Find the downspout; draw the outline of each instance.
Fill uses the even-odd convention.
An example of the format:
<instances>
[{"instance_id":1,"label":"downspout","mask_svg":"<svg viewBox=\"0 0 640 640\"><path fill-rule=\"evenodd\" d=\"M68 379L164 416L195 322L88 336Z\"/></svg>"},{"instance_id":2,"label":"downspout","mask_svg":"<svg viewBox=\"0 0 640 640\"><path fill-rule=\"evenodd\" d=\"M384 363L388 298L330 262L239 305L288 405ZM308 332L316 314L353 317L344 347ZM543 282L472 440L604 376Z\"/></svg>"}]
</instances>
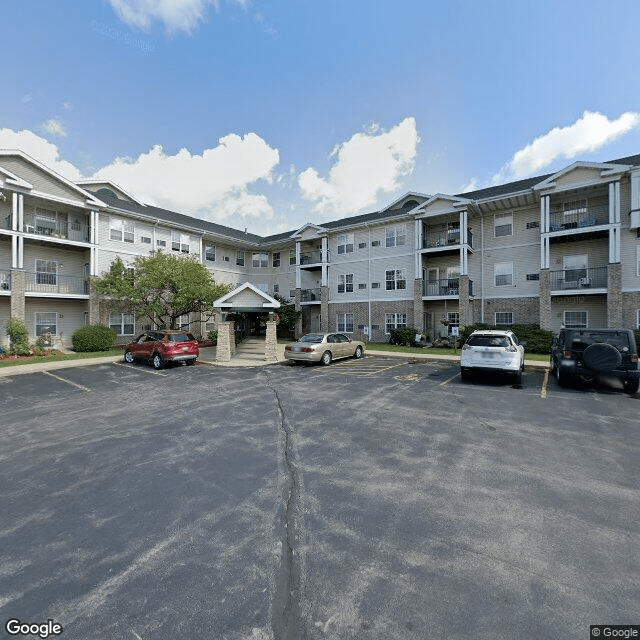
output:
<instances>
[{"instance_id":1,"label":"downspout","mask_svg":"<svg viewBox=\"0 0 640 640\"><path fill-rule=\"evenodd\" d=\"M485 310L484 297L484 248L484 215L481 209L480 213L481 215L481 283L480 281L481 289L481 323L484 323L484 314Z\"/></svg>"}]
</instances>

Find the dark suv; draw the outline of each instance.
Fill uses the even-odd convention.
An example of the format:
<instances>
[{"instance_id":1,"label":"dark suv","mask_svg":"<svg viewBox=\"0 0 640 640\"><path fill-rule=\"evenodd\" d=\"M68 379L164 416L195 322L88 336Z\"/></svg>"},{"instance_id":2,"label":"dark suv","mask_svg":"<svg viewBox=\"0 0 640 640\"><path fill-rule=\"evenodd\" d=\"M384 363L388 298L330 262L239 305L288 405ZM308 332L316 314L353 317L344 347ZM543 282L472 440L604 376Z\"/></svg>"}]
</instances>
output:
<instances>
[{"instance_id":1,"label":"dark suv","mask_svg":"<svg viewBox=\"0 0 640 640\"><path fill-rule=\"evenodd\" d=\"M131 363L138 359L143 359L149 361L155 369L159 369L169 362L184 362L188 365L194 365L199 354L198 342L191 333L183 331L168 331L149 331L142 334L127 346L124 356L126 362Z\"/></svg>"},{"instance_id":2,"label":"dark suv","mask_svg":"<svg viewBox=\"0 0 640 640\"><path fill-rule=\"evenodd\" d=\"M573 379L578 378L590 383L598 379L606 382L614 378L621 381L625 392L632 394L638 391L640 376L637 347L634 334L631 330L594 328L592 329L563 329L553 341L551 361L551 369L556 375L559 386L565 386Z\"/></svg>"}]
</instances>

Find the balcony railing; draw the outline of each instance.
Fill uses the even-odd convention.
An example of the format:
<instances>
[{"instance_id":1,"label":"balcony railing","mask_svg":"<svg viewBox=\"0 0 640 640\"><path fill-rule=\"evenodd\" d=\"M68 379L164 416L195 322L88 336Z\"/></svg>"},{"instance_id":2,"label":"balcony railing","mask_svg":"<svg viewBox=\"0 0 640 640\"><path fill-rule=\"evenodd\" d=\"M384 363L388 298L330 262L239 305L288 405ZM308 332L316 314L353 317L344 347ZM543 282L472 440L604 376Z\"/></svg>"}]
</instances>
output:
<instances>
[{"instance_id":1,"label":"balcony railing","mask_svg":"<svg viewBox=\"0 0 640 640\"><path fill-rule=\"evenodd\" d=\"M23 231L29 233L45 236L83 242L89 242L90 236L90 230L88 225L80 222L70 222L63 220L45 217L32 214L25 214L24 220Z\"/></svg>"},{"instance_id":2,"label":"balcony railing","mask_svg":"<svg viewBox=\"0 0 640 640\"><path fill-rule=\"evenodd\" d=\"M422 248L433 248L437 247L448 248L460 245L460 234L459 230L454 231L432 230L426 227L423 237ZM466 244L473 249L473 235L471 231L467 230Z\"/></svg>"},{"instance_id":3,"label":"balcony railing","mask_svg":"<svg viewBox=\"0 0 640 640\"><path fill-rule=\"evenodd\" d=\"M575 209L564 211L551 211L549 229L550 232L574 229L586 229L593 226L605 224L609 223L609 217L608 206L603 205L599 206L581 207Z\"/></svg>"},{"instance_id":4,"label":"balcony railing","mask_svg":"<svg viewBox=\"0 0 640 640\"><path fill-rule=\"evenodd\" d=\"M37 272L35 273L26 273L26 291L31 293L85 295L90 294L90 286L88 280L82 277L62 275L54 273Z\"/></svg>"},{"instance_id":5,"label":"balcony railing","mask_svg":"<svg viewBox=\"0 0 640 640\"><path fill-rule=\"evenodd\" d=\"M11 275L10 271L0 271L0 292L7 291L11 291Z\"/></svg>"},{"instance_id":6,"label":"balcony railing","mask_svg":"<svg viewBox=\"0 0 640 640\"><path fill-rule=\"evenodd\" d=\"M552 291L560 291L578 289L582 289L607 288L607 267L600 267L567 269L560 271L553 271L550 273L551 279L551 283L550 287Z\"/></svg>"},{"instance_id":7,"label":"balcony railing","mask_svg":"<svg viewBox=\"0 0 640 640\"><path fill-rule=\"evenodd\" d=\"M429 282L423 282L423 296L428 297L458 297L460 292L459 289L459 278L447 278ZM469 281L469 295L473 296L473 281Z\"/></svg>"},{"instance_id":8,"label":"balcony railing","mask_svg":"<svg viewBox=\"0 0 640 640\"><path fill-rule=\"evenodd\" d=\"M304 302L321 302L321 288L314 288L312 289L301 289L301 296L302 294L301 301Z\"/></svg>"},{"instance_id":9,"label":"balcony railing","mask_svg":"<svg viewBox=\"0 0 640 640\"><path fill-rule=\"evenodd\" d=\"M315 251L305 252L300 254L300 265L309 265L322 263L323 261L322 251ZM326 258L326 262L330 262L330 252L327 252Z\"/></svg>"}]
</instances>

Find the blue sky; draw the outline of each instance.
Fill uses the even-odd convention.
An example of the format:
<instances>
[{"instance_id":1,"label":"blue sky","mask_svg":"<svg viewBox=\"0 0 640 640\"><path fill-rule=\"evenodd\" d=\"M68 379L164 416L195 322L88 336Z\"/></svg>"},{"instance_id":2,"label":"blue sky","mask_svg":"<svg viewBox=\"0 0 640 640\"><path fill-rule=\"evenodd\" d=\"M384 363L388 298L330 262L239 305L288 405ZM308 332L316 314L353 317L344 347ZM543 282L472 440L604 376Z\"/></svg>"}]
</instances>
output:
<instances>
[{"instance_id":1,"label":"blue sky","mask_svg":"<svg viewBox=\"0 0 640 640\"><path fill-rule=\"evenodd\" d=\"M383 207L407 192L455 193L556 170L576 160L604 160L640 153L640 70L636 46L640 9L638 1L478 1L370 0L58 0L53 3L25 0L3 6L4 41L3 98L0 107L0 148L20 148L70 179L108 177L143 201L258 233L274 233Z\"/></svg>"}]
</instances>

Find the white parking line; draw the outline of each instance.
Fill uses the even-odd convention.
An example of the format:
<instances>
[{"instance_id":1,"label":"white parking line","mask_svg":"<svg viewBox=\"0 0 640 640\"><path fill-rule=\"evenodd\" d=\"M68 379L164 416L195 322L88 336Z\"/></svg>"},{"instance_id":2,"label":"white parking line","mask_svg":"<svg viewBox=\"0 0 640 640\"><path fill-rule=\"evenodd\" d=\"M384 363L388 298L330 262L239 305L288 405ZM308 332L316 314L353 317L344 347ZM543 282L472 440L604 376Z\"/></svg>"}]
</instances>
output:
<instances>
[{"instance_id":1,"label":"white parking line","mask_svg":"<svg viewBox=\"0 0 640 640\"><path fill-rule=\"evenodd\" d=\"M163 377L167 377L168 375L169 374L161 373L159 372L154 370L142 368L135 368L136 371L140 371L146 373ZM131 367L132 366L124 363L114 362L115 365L127 368Z\"/></svg>"},{"instance_id":2,"label":"white parking line","mask_svg":"<svg viewBox=\"0 0 640 640\"><path fill-rule=\"evenodd\" d=\"M64 378L46 371L42 371L42 373L58 380L66 383L76 387L84 391L91 392L92 390L84 386Z\"/></svg>"},{"instance_id":3,"label":"white parking line","mask_svg":"<svg viewBox=\"0 0 640 640\"><path fill-rule=\"evenodd\" d=\"M540 393L540 397L544 399L547 397L548 390L549 374L549 370L545 369L543 381Z\"/></svg>"},{"instance_id":4,"label":"white parking line","mask_svg":"<svg viewBox=\"0 0 640 640\"><path fill-rule=\"evenodd\" d=\"M457 372L457 373L446 380L437 385L437 387L441 387L446 385L452 381L456 378L460 376L460 372Z\"/></svg>"}]
</instances>

